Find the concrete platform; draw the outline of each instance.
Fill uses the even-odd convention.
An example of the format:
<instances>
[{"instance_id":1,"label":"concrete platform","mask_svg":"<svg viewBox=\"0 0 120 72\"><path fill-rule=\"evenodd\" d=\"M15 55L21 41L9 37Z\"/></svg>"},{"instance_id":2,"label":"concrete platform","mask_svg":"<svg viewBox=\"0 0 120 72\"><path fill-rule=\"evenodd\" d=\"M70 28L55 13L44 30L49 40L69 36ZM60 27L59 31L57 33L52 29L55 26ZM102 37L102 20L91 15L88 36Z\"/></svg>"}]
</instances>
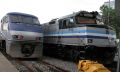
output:
<instances>
[{"instance_id":1,"label":"concrete platform","mask_svg":"<svg viewBox=\"0 0 120 72\"><path fill-rule=\"evenodd\" d=\"M7 60L1 52L0 53L0 72L20 72Z\"/></svg>"}]
</instances>

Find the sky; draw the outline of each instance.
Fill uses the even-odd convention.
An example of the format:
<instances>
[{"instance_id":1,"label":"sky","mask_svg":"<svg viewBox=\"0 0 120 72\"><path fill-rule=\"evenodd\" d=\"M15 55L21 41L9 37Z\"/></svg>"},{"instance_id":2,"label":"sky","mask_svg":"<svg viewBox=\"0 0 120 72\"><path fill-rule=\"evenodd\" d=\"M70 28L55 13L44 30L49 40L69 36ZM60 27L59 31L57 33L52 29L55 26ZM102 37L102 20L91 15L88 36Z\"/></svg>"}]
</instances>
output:
<instances>
[{"instance_id":1,"label":"sky","mask_svg":"<svg viewBox=\"0 0 120 72\"><path fill-rule=\"evenodd\" d=\"M20 12L34 15L38 17L41 24L49 21L52 19L62 17L60 16L64 16L72 13L75 12L82 10L91 11L101 11L99 10L100 6L102 6L104 3L105 2L110 0L0 0L0 20L6 13L11 12Z\"/></svg>"}]
</instances>

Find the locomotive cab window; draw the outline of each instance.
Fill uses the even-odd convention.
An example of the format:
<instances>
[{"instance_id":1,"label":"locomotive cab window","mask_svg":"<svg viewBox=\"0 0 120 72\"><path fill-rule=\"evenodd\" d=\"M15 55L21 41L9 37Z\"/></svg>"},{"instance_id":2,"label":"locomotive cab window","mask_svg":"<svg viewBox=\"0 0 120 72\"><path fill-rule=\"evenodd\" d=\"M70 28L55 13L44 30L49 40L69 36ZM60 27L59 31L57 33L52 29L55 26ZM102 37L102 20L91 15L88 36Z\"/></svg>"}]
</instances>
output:
<instances>
[{"instance_id":1,"label":"locomotive cab window","mask_svg":"<svg viewBox=\"0 0 120 72\"><path fill-rule=\"evenodd\" d=\"M62 29L62 20L57 21L59 22L59 29Z\"/></svg>"},{"instance_id":2,"label":"locomotive cab window","mask_svg":"<svg viewBox=\"0 0 120 72\"><path fill-rule=\"evenodd\" d=\"M8 18L9 17L5 16L4 21L6 23L8 23Z\"/></svg>"},{"instance_id":3,"label":"locomotive cab window","mask_svg":"<svg viewBox=\"0 0 120 72\"><path fill-rule=\"evenodd\" d=\"M59 29L63 29L70 28L74 27L74 23L75 25L73 18L67 18L69 19L59 20Z\"/></svg>"},{"instance_id":4,"label":"locomotive cab window","mask_svg":"<svg viewBox=\"0 0 120 72\"><path fill-rule=\"evenodd\" d=\"M32 24L33 22L32 21L32 17L30 17L24 16L23 22L27 24Z\"/></svg>"},{"instance_id":5,"label":"locomotive cab window","mask_svg":"<svg viewBox=\"0 0 120 72\"><path fill-rule=\"evenodd\" d=\"M4 31L8 30L8 18L9 17L5 16L2 21L2 30L6 30Z\"/></svg>"},{"instance_id":6,"label":"locomotive cab window","mask_svg":"<svg viewBox=\"0 0 120 72\"><path fill-rule=\"evenodd\" d=\"M62 22L63 26L63 28L67 28L68 27L67 20L63 20L63 24Z\"/></svg>"},{"instance_id":7,"label":"locomotive cab window","mask_svg":"<svg viewBox=\"0 0 120 72\"><path fill-rule=\"evenodd\" d=\"M8 25L9 24L5 23L1 26L4 28L1 29L5 30L8 30Z\"/></svg>"},{"instance_id":8,"label":"locomotive cab window","mask_svg":"<svg viewBox=\"0 0 120 72\"><path fill-rule=\"evenodd\" d=\"M66 29L68 27L67 20L59 20L59 29Z\"/></svg>"},{"instance_id":9,"label":"locomotive cab window","mask_svg":"<svg viewBox=\"0 0 120 72\"><path fill-rule=\"evenodd\" d=\"M33 23L39 25L40 25L40 23L38 19L37 18L33 18Z\"/></svg>"},{"instance_id":10,"label":"locomotive cab window","mask_svg":"<svg viewBox=\"0 0 120 72\"><path fill-rule=\"evenodd\" d=\"M7 23L8 21L8 17L6 16L2 18L4 19L1 20L1 23Z\"/></svg>"},{"instance_id":11,"label":"locomotive cab window","mask_svg":"<svg viewBox=\"0 0 120 72\"><path fill-rule=\"evenodd\" d=\"M69 28L75 27L74 26L75 22L74 24L74 19L72 18L68 18L68 24Z\"/></svg>"},{"instance_id":12,"label":"locomotive cab window","mask_svg":"<svg viewBox=\"0 0 120 72\"><path fill-rule=\"evenodd\" d=\"M10 15L10 20L12 23L16 23L21 22L18 20L20 20L18 16L19 15Z\"/></svg>"}]
</instances>

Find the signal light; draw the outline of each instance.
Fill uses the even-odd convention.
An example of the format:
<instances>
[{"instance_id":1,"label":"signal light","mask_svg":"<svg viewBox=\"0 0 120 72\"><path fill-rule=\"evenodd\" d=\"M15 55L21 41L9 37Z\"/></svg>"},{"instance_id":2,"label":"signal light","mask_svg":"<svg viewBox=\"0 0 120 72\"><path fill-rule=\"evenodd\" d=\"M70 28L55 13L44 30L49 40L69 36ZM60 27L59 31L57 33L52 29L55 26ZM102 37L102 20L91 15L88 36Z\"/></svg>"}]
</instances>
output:
<instances>
[{"instance_id":1,"label":"signal light","mask_svg":"<svg viewBox=\"0 0 120 72\"><path fill-rule=\"evenodd\" d=\"M22 40L23 38L23 36L21 35L13 35L14 40L15 39Z\"/></svg>"}]
</instances>

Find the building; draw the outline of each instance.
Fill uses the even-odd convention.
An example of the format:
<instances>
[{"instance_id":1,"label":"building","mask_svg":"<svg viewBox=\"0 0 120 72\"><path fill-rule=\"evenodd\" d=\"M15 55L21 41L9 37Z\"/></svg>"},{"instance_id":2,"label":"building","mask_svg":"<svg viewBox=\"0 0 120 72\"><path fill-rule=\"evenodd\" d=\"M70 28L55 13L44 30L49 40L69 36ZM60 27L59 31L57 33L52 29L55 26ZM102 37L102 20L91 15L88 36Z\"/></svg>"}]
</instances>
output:
<instances>
[{"instance_id":1,"label":"building","mask_svg":"<svg viewBox=\"0 0 120 72\"><path fill-rule=\"evenodd\" d=\"M110 1L110 7L113 9L115 9L115 1ZM105 2L104 1L104 5L108 6L109 8L109 1Z\"/></svg>"},{"instance_id":2,"label":"building","mask_svg":"<svg viewBox=\"0 0 120 72\"><path fill-rule=\"evenodd\" d=\"M120 16L120 0L115 0L115 9L118 15Z\"/></svg>"},{"instance_id":3,"label":"building","mask_svg":"<svg viewBox=\"0 0 120 72\"><path fill-rule=\"evenodd\" d=\"M120 16L120 0L113 0L115 1L110 1L110 6L113 10L114 8L118 16ZM105 2L104 1L104 5L105 5L109 7L109 1Z\"/></svg>"}]
</instances>

